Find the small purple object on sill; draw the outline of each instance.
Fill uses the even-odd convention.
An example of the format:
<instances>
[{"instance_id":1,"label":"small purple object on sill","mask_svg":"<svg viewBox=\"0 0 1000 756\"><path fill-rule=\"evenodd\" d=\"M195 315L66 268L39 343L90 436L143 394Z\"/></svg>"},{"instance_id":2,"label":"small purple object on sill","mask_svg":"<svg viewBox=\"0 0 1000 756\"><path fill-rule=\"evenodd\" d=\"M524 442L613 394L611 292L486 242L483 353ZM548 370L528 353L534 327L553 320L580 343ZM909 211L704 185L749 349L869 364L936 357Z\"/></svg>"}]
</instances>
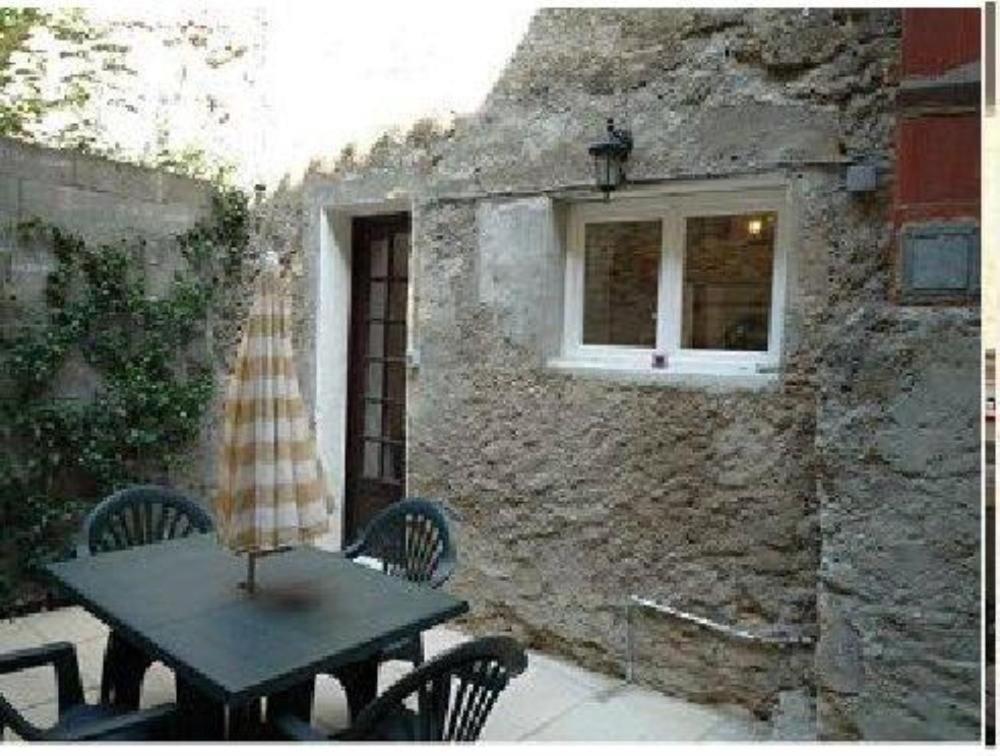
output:
<instances>
[{"instance_id":1,"label":"small purple object on sill","mask_svg":"<svg viewBox=\"0 0 1000 756\"><path fill-rule=\"evenodd\" d=\"M667 364L666 355L661 353L654 353L652 357L652 367L660 369L666 368Z\"/></svg>"}]
</instances>

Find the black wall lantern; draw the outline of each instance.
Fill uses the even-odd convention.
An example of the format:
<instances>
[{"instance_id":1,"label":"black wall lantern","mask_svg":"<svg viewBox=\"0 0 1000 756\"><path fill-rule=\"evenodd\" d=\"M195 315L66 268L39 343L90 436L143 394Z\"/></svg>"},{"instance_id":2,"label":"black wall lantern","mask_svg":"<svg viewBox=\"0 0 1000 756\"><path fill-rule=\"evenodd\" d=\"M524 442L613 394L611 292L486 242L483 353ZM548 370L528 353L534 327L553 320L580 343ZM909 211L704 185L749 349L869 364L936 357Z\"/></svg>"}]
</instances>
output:
<instances>
[{"instance_id":1,"label":"black wall lantern","mask_svg":"<svg viewBox=\"0 0 1000 756\"><path fill-rule=\"evenodd\" d=\"M592 144L589 148L589 152L594 160L595 177L598 189L604 193L606 201L610 196L610 192L619 187L625 180L625 172L624 165L633 147L631 132L625 129L615 129L613 118L608 118L607 123L607 134L605 140Z\"/></svg>"}]
</instances>

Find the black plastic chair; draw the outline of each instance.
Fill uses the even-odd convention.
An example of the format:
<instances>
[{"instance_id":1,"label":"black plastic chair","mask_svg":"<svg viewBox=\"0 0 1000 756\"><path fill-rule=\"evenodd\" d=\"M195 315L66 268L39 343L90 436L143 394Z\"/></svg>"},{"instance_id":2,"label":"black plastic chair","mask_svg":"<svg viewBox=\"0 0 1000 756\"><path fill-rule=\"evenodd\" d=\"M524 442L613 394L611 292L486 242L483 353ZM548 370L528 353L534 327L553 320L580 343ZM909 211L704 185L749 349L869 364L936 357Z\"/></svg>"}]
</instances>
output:
<instances>
[{"instance_id":1,"label":"black plastic chair","mask_svg":"<svg viewBox=\"0 0 1000 756\"><path fill-rule=\"evenodd\" d=\"M378 514L368 523L357 540L343 550L344 556L353 559L363 556L378 560L383 572L392 576L437 588L446 582L456 567L456 553L448 520L441 506L434 502L417 498L407 498L395 503ZM382 660L397 659L420 665L424 659L422 639L417 635L382 649L381 656Z\"/></svg>"},{"instance_id":2,"label":"black plastic chair","mask_svg":"<svg viewBox=\"0 0 1000 756\"><path fill-rule=\"evenodd\" d=\"M0 694L0 741L7 727L24 740L49 740L64 741L87 740L156 740L169 738L173 731L175 708L171 705L163 705L140 711L129 711L104 704L89 705L85 701L75 649L71 643L60 642L29 649L0 654L0 675L50 665L55 669L57 694L58 722L52 727L43 729L32 724Z\"/></svg>"},{"instance_id":3,"label":"black plastic chair","mask_svg":"<svg viewBox=\"0 0 1000 756\"><path fill-rule=\"evenodd\" d=\"M176 491L159 486L145 485L120 490L105 499L85 518L80 555L115 551L214 530L214 523L210 515L196 502ZM101 687L101 703L128 709L138 709L143 675L154 660L112 630L105 653Z\"/></svg>"},{"instance_id":4,"label":"black plastic chair","mask_svg":"<svg viewBox=\"0 0 1000 756\"><path fill-rule=\"evenodd\" d=\"M274 724L278 734L296 740L324 740L422 742L473 741L477 740L497 699L510 680L523 672L527 666L527 657L522 647L513 639L497 636L466 642L436 657L407 674L366 707L347 730L332 734L325 733L296 717L289 715L279 717ZM407 707L406 700L416 694L416 711Z\"/></svg>"},{"instance_id":5,"label":"black plastic chair","mask_svg":"<svg viewBox=\"0 0 1000 756\"><path fill-rule=\"evenodd\" d=\"M196 502L180 493L164 487L148 485L131 487L117 492L103 500L86 518L83 528L84 545L90 554L121 550L165 540L213 531L214 525L211 516Z\"/></svg>"}]
</instances>

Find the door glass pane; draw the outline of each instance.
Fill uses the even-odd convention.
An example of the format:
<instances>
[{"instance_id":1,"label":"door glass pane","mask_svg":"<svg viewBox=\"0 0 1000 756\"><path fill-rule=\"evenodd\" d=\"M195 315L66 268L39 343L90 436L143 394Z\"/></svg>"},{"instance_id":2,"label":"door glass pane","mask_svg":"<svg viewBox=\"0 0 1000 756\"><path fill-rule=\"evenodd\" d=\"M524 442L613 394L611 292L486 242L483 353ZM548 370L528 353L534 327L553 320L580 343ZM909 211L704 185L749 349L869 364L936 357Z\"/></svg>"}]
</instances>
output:
<instances>
[{"instance_id":1,"label":"door glass pane","mask_svg":"<svg viewBox=\"0 0 1000 756\"><path fill-rule=\"evenodd\" d=\"M371 277L386 277L388 269L388 240L383 238L373 241L371 245Z\"/></svg>"},{"instance_id":2,"label":"door glass pane","mask_svg":"<svg viewBox=\"0 0 1000 756\"><path fill-rule=\"evenodd\" d=\"M397 481L402 481L404 474L404 460L403 449L400 445L386 444L382 446L383 460L383 478L388 480Z\"/></svg>"},{"instance_id":3,"label":"door glass pane","mask_svg":"<svg viewBox=\"0 0 1000 756\"><path fill-rule=\"evenodd\" d=\"M383 406L381 403L369 401L365 403L365 435L372 437L382 437L382 424Z\"/></svg>"},{"instance_id":4,"label":"door glass pane","mask_svg":"<svg viewBox=\"0 0 1000 756\"><path fill-rule=\"evenodd\" d=\"M390 303L389 318L395 320L404 320L406 316L406 297L407 293L405 281L393 281L390 290Z\"/></svg>"},{"instance_id":5,"label":"door glass pane","mask_svg":"<svg viewBox=\"0 0 1000 756\"><path fill-rule=\"evenodd\" d=\"M656 322L662 230L660 220L631 222L588 223L585 228L584 317L583 340L585 344L656 347Z\"/></svg>"},{"instance_id":6,"label":"door glass pane","mask_svg":"<svg viewBox=\"0 0 1000 756\"><path fill-rule=\"evenodd\" d=\"M401 440L404 438L404 428L403 405L398 403L392 403L385 406L385 426L384 431L386 437Z\"/></svg>"},{"instance_id":7,"label":"door glass pane","mask_svg":"<svg viewBox=\"0 0 1000 756\"><path fill-rule=\"evenodd\" d=\"M384 332L385 326L381 323L369 323L368 327L369 331L368 336L368 356L375 357L381 357L384 353Z\"/></svg>"},{"instance_id":8,"label":"door glass pane","mask_svg":"<svg viewBox=\"0 0 1000 756\"><path fill-rule=\"evenodd\" d=\"M367 377L365 389L365 395L371 397L381 397L383 393L383 363L373 361L368 363L367 370Z\"/></svg>"},{"instance_id":9,"label":"door glass pane","mask_svg":"<svg viewBox=\"0 0 1000 756\"><path fill-rule=\"evenodd\" d=\"M369 316L375 318L385 318L386 283L383 281L374 281L370 283L369 296Z\"/></svg>"},{"instance_id":10,"label":"door glass pane","mask_svg":"<svg viewBox=\"0 0 1000 756\"><path fill-rule=\"evenodd\" d=\"M389 364L387 367L387 397L399 401L405 399L405 378L403 366L399 364Z\"/></svg>"},{"instance_id":11,"label":"door glass pane","mask_svg":"<svg viewBox=\"0 0 1000 756\"><path fill-rule=\"evenodd\" d=\"M379 471L380 444L377 442L371 442L367 441L364 443L363 464L363 476L366 478L376 479L380 478Z\"/></svg>"},{"instance_id":12,"label":"door glass pane","mask_svg":"<svg viewBox=\"0 0 1000 756\"><path fill-rule=\"evenodd\" d=\"M767 351L776 219L776 213L754 213L739 215L688 218L686 222L682 331L682 348L747 351Z\"/></svg>"},{"instance_id":13,"label":"door glass pane","mask_svg":"<svg viewBox=\"0 0 1000 756\"><path fill-rule=\"evenodd\" d=\"M394 324L388 326L387 331L386 356L401 357L405 356L406 340L406 329L405 324Z\"/></svg>"},{"instance_id":14,"label":"door glass pane","mask_svg":"<svg viewBox=\"0 0 1000 756\"><path fill-rule=\"evenodd\" d=\"M408 274L407 267L410 239L409 233L398 233L394 235L393 258L393 271L392 273L394 277L406 278Z\"/></svg>"}]
</instances>

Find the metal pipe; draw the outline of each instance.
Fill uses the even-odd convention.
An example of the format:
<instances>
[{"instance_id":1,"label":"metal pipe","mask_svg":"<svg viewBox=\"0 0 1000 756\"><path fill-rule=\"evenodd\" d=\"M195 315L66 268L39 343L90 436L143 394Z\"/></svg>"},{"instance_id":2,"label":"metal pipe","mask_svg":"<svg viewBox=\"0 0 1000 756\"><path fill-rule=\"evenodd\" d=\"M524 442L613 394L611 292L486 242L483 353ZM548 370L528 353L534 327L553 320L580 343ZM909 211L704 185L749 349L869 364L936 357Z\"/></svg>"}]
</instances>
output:
<instances>
[{"instance_id":1,"label":"metal pipe","mask_svg":"<svg viewBox=\"0 0 1000 756\"><path fill-rule=\"evenodd\" d=\"M781 160L758 164L751 167L734 169L723 172L701 172L681 173L665 176L651 176L628 179L625 186L652 187L683 181L705 181L732 178L749 178L769 173L802 169L840 169L857 161L852 157L808 160ZM503 189L431 194L428 199L445 202L462 202L495 199L513 199L546 196L562 199L571 198L581 200L604 201L593 182L581 182L520 189Z\"/></svg>"},{"instance_id":2,"label":"metal pipe","mask_svg":"<svg viewBox=\"0 0 1000 756\"><path fill-rule=\"evenodd\" d=\"M626 683L632 684L634 677L634 633L632 617L635 605L633 602L629 602L626 607L626 642L627 646L626 655Z\"/></svg>"},{"instance_id":3,"label":"metal pipe","mask_svg":"<svg viewBox=\"0 0 1000 756\"><path fill-rule=\"evenodd\" d=\"M770 645L787 646L796 645L809 646L814 645L815 639L808 635L770 634L757 633L720 623L711 619L681 610L673 606L659 603L633 594L629 596L626 608L626 682L631 683L634 678L634 654L635 650L634 613L636 608L649 609L696 625L739 640Z\"/></svg>"}]
</instances>

